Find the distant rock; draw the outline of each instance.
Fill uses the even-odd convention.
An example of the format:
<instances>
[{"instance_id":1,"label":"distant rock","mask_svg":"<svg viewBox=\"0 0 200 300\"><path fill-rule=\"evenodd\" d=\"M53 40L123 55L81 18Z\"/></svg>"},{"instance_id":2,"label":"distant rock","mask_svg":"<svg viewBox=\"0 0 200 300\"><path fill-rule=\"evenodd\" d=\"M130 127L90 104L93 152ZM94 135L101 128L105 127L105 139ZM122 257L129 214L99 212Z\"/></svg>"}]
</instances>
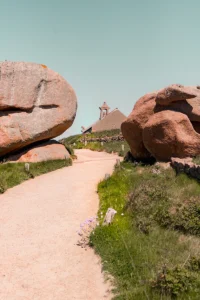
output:
<instances>
[{"instance_id":1,"label":"distant rock","mask_svg":"<svg viewBox=\"0 0 200 300\"><path fill-rule=\"evenodd\" d=\"M200 155L200 91L199 87L186 87L179 85L172 85L155 93L145 95L137 101L132 112L126 120L122 124L121 128L124 136L130 146L132 155L136 158L143 160L153 156L154 157L159 160L168 161L173 157L185 158L184 157Z\"/></svg>"},{"instance_id":2,"label":"distant rock","mask_svg":"<svg viewBox=\"0 0 200 300\"><path fill-rule=\"evenodd\" d=\"M30 146L22 151L19 151L17 154L9 156L6 161L25 162L34 162L32 163L39 162L53 160L63 160L69 158L70 158L70 156L64 145L61 144L55 141L47 141L49 142L45 142L38 144L40 145L34 145Z\"/></svg>"},{"instance_id":3,"label":"distant rock","mask_svg":"<svg viewBox=\"0 0 200 300\"><path fill-rule=\"evenodd\" d=\"M0 156L4 155L22 148L36 142L53 138L60 135L71 126L76 115L77 106L77 102L75 93L71 86L59 74L40 64L20 62L2 62L0 65Z\"/></svg>"}]
</instances>

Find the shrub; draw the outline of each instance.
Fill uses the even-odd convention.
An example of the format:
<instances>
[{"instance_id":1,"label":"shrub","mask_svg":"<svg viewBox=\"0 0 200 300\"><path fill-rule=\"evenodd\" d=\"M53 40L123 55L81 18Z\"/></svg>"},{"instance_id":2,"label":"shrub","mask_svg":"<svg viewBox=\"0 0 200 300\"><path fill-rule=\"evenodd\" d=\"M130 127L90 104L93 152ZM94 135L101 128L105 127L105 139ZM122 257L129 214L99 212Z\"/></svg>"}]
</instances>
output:
<instances>
[{"instance_id":1,"label":"shrub","mask_svg":"<svg viewBox=\"0 0 200 300\"><path fill-rule=\"evenodd\" d=\"M151 281L151 284L152 288L158 290L162 296L165 295L169 295L173 297L177 297L179 294L187 292L193 289L197 284L197 278L194 273L191 273L188 269L179 267L176 267L172 269L169 269L164 266L162 272L159 273L156 280Z\"/></svg>"},{"instance_id":2,"label":"shrub","mask_svg":"<svg viewBox=\"0 0 200 300\"><path fill-rule=\"evenodd\" d=\"M181 206L177 205L175 209L175 213L171 214L169 214L169 221L174 228L175 229L179 230L185 233L188 233L196 235L200 235L200 197L196 197L189 200L189 201L185 203ZM162 224L162 219L161 222Z\"/></svg>"},{"instance_id":3,"label":"shrub","mask_svg":"<svg viewBox=\"0 0 200 300\"><path fill-rule=\"evenodd\" d=\"M188 268L192 270L193 271L199 272L200 270L200 257L196 257L194 256L192 257L191 258L189 262L188 267Z\"/></svg>"}]
</instances>

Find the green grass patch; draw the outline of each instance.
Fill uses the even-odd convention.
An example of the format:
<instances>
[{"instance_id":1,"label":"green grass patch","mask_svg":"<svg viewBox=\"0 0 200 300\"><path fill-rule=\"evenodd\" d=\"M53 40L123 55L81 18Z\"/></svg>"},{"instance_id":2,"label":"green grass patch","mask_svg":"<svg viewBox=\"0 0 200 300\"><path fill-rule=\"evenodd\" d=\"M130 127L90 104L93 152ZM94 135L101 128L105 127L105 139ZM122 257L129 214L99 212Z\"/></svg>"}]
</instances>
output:
<instances>
[{"instance_id":1,"label":"green grass patch","mask_svg":"<svg viewBox=\"0 0 200 300\"><path fill-rule=\"evenodd\" d=\"M58 142L60 142L64 144L71 145L72 145L78 141L82 136L83 135L79 134L77 135L73 135L63 139Z\"/></svg>"},{"instance_id":2,"label":"green grass patch","mask_svg":"<svg viewBox=\"0 0 200 300\"><path fill-rule=\"evenodd\" d=\"M123 156L131 149L126 141L118 141L104 142L103 144L100 142L88 142L86 146L82 141L81 143L81 139L84 139L84 135L75 135L61 140L60 142L65 145L65 146L68 151L72 156L74 155L73 150L74 149L89 149L95 151L104 151L108 153L112 153L113 152L117 153L121 156ZM119 129L115 129L115 130L104 131L100 132L90 133L86 134L85 137L86 139L95 138L100 138L116 136L120 134L120 130ZM122 145L124 145L124 149L123 151Z\"/></svg>"},{"instance_id":3,"label":"green grass patch","mask_svg":"<svg viewBox=\"0 0 200 300\"><path fill-rule=\"evenodd\" d=\"M123 300L142 299L199 299L200 287L200 241L199 237L200 221L200 211L198 207L200 191L199 183L183 174L176 176L173 169L164 169L153 166L135 166L129 163L122 163L121 168L115 170L114 175L99 184L98 191L100 199L99 218L103 217L110 206L117 211L113 224L109 226L98 226L91 236L91 244L97 253L101 256L104 270L109 272L114 277L114 299ZM152 171L156 168L160 173L156 174Z\"/></svg>"},{"instance_id":4,"label":"green grass patch","mask_svg":"<svg viewBox=\"0 0 200 300\"><path fill-rule=\"evenodd\" d=\"M85 135L86 139L95 138L111 137L114 136L119 135L121 131L119 130L121 129L117 129L113 130L110 130L98 132L90 133L84 134L86 135L81 134L77 134L77 135L70 136L59 141L62 143L68 145L73 145L75 143L79 143L77 142L81 141L79 140L84 138Z\"/></svg>"},{"instance_id":5,"label":"green grass patch","mask_svg":"<svg viewBox=\"0 0 200 300\"><path fill-rule=\"evenodd\" d=\"M118 153L119 156L124 156L130 149L128 143L125 141L110 141L112 142L103 143L103 145L102 146L101 142L88 142L86 146L85 144L80 142L76 144L76 148L79 149L89 149L95 151L104 151L108 153L113 153L111 152ZM122 149L122 145L124 145L124 150Z\"/></svg>"},{"instance_id":6,"label":"green grass patch","mask_svg":"<svg viewBox=\"0 0 200 300\"><path fill-rule=\"evenodd\" d=\"M42 162L34 163L30 163L30 169L28 173L25 169L25 163L11 163L1 164L0 167L0 193L4 192L9 188L13 187L23 182L24 181L35 177L55 170L58 169L72 165L72 163L71 159L66 159L68 160L58 160Z\"/></svg>"},{"instance_id":7,"label":"green grass patch","mask_svg":"<svg viewBox=\"0 0 200 300\"><path fill-rule=\"evenodd\" d=\"M88 133L84 136L88 139L93 138L97 138L110 137L118 135L122 132L121 131L120 129L114 129L112 130L107 130L99 132ZM82 136L83 138L83 135Z\"/></svg>"}]
</instances>

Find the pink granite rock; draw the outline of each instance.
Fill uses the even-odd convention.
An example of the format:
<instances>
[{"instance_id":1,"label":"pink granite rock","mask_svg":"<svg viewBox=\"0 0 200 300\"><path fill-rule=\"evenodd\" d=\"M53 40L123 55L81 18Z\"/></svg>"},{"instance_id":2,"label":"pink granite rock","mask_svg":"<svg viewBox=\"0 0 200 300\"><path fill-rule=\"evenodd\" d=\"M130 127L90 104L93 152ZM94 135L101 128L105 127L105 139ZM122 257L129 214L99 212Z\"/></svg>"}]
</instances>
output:
<instances>
[{"instance_id":1,"label":"pink granite rock","mask_svg":"<svg viewBox=\"0 0 200 300\"><path fill-rule=\"evenodd\" d=\"M75 93L71 86L59 74L40 64L20 62L4 62L0 64L0 156L4 155L11 152L38 141L47 140L55 137L61 134L71 126L75 118L77 107L77 102Z\"/></svg>"},{"instance_id":2,"label":"pink granite rock","mask_svg":"<svg viewBox=\"0 0 200 300\"><path fill-rule=\"evenodd\" d=\"M165 161L169 161L173 157L183 158L197 156L200 152L200 136L194 129L188 117L184 114L179 112L167 111L162 111L153 115L144 126L143 135L143 141L146 148L157 160Z\"/></svg>"},{"instance_id":3,"label":"pink granite rock","mask_svg":"<svg viewBox=\"0 0 200 300\"><path fill-rule=\"evenodd\" d=\"M124 137L130 146L132 155L136 158L143 159L150 157L150 153L148 151L145 147L143 141L143 129L147 121L149 120L150 116L154 114L154 110L156 105L155 101L156 93L149 93L151 94L147 94L139 99L136 103L133 110L126 120L122 123L121 128Z\"/></svg>"},{"instance_id":4,"label":"pink granite rock","mask_svg":"<svg viewBox=\"0 0 200 300\"><path fill-rule=\"evenodd\" d=\"M64 145L61 144L55 141L47 141L49 142L44 142L39 144L38 146L34 145L27 148L29 149L23 150L21 151L16 154L9 156L7 160L9 161L22 162L37 162L53 160L63 160L69 158L70 158L70 156Z\"/></svg>"},{"instance_id":5,"label":"pink granite rock","mask_svg":"<svg viewBox=\"0 0 200 300\"><path fill-rule=\"evenodd\" d=\"M147 94L138 100L135 105L133 110L126 120L122 123L121 127L124 137L130 146L133 157L143 160L153 157L159 160L170 160L171 156L176 156L182 158L189 156L193 156L200 155L200 87L187 87L179 85L172 85L155 93Z\"/></svg>"},{"instance_id":6,"label":"pink granite rock","mask_svg":"<svg viewBox=\"0 0 200 300\"><path fill-rule=\"evenodd\" d=\"M162 105L168 105L172 102L173 102L194 98L197 96L197 92L199 95L199 90L196 88L191 87L187 87L180 85L174 84L172 85L167 87L161 90L157 93L156 99L156 103Z\"/></svg>"}]
</instances>

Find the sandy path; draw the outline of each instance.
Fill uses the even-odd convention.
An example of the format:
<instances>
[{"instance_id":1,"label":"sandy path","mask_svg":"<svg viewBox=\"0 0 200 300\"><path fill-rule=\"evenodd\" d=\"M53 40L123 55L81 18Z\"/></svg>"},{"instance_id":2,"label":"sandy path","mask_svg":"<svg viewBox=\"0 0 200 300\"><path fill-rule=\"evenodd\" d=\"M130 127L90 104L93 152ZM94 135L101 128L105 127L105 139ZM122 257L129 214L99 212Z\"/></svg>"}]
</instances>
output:
<instances>
[{"instance_id":1,"label":"sandy path","mask_svg":"<svg viewBox=\"0 0 200 300\"><path fill-rule=\"evenodd\" d=\"M79 228L80 223L97 212L98 206L98 195L95 189L100 179L104 177L105 173L111 173L117 156L104 153L99 153L88 150L77 150L79 159L72 167L64 168L28 181L9 190L4 194L0 196L0 300L66 300L70 299L85 300L100 300L105 298L107 287L104 283L100 265L92 250L85 250L76 245L78 237L76 232Z\"/></svg>"}]
</instances>

